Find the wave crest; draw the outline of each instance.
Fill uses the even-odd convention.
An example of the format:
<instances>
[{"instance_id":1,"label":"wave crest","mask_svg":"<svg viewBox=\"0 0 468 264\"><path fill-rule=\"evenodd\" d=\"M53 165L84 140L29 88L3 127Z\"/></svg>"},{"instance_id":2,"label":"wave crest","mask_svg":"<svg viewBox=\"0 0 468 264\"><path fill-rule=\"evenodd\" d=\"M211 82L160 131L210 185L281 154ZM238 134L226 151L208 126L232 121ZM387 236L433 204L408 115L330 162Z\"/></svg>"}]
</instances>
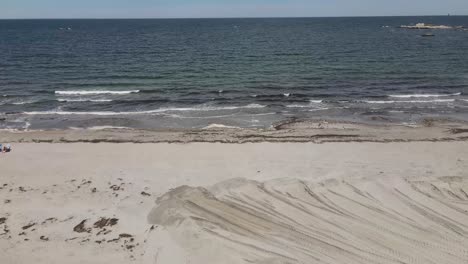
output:
<instances>
[{"instance_id":1,"label":"wave crest","mask_svg":"<svg viewBox=\"0 0 468 264\"><path fill-rule=\"evenodd\" d=\"M63 102L111 102L114 100L108 99L59 99L56 101Z\"/></svg>"},{"instance_id":2,"label":"wave crest","mask_svg":"<svg viewBox=\"0 0 468 264\"><path fill-rule=\"evenodd\" d=\"M155 114L168 112L201 111L218 111L227 110L246 109L250 109L263 108L267 106L256 104L250 104L245 106L239 106L217 107L210 106L202 107L178 108L172 107L174 108L161 108L153 110L141 111L118 112L104 111L96 112L98 111L92 112L84 112L62 111L41 111L25 112L22 114L31 115L100 115L104 116L117 115L132 115L151 114Z\"/></svg>"},{"instance_id":3,"label":"wave crest","mask_svg":"<svg viewBox=\"0 0 468 264\"><path fill-rule=\"evenodd\" d=\"M55 94L60 95L96 95L105 94L122 95L135 93L139 93L141 91L139 90L117 91L103 90L99 90L91 91L93 90L88 90L84 91L83 90L79 91L55 91Z\"/></svg>"},{"instance_id":4,"label":"wave crest","mask_svg":"<svg viewBox=\"0 0 468 264\"><path fill-rule=\"evenodd\" d=\"M388 95L388 97L395 98L422 98L439 97L446 97L455 96L459 96L462 94L460 93L454 93L452 94L415 94L397 95Z\"/></svg>"},{"instance_id":5,"label":"wave crest","mask_svg":"<svg viewBox=\"0 0 468 264\"><path fill-rule=\"evenodd\" d=\"M451 102L455 102L455 99L436 99L432 100L415 100L397 101L364 101L365 103L374 104L388 104L407 103L438 103Z\"/></svg>"}]
</instances>

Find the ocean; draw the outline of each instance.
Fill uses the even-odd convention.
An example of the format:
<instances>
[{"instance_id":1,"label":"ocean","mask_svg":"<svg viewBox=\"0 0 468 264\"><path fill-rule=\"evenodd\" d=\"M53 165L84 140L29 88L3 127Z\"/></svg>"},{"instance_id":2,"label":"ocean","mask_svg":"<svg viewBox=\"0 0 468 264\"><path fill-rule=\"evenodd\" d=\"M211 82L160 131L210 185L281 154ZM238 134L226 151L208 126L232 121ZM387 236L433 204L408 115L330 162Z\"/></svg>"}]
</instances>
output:
<instances>
[{"instance_id":1,"label":"ocean","mask_svg":"<svg viewBox=\"0 0 468 264\"><path fill-rule=\"evenodd\" d=\"M209 126L228 126L248 128L266 128L277 122L290 118L341 120L345 121L412 124L426 118L448 118L468 121L468 33L467 29L433 30L410 30L397 27L421 22L445 25L468 27L468 17L453 16L445 17L311 18L205 19L82 20L0 20L0 129L50 129L112 127L155 129L176 128L203 128ZM434 33L434 37L422 37L426 33Z\"/></svg>"}]
</instances>

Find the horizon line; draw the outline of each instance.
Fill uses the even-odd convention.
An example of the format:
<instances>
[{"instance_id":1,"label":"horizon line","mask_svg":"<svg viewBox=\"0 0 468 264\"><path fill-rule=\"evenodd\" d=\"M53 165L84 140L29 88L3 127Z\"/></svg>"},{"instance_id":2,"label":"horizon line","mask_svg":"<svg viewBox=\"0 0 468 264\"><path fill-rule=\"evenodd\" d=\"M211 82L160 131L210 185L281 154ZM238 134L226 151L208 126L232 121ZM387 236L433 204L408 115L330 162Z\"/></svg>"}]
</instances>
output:
<instances>
[{"instance_id":1,"label":"horizon line","mask_svg":"<svg viewBox=\"0 0 468 264\"><path fill-rule=\"evenodd\" d=\"M0 20L153 20L188 19L265 19L288 18L362 18L395 17L463 17L468 15L442 15L437 15L377 15L349 16L261 16L235 17L237 16L229 17L85 17L63 18L58 17L56 18L0 18Z\"/></svg>"}]
</instances>

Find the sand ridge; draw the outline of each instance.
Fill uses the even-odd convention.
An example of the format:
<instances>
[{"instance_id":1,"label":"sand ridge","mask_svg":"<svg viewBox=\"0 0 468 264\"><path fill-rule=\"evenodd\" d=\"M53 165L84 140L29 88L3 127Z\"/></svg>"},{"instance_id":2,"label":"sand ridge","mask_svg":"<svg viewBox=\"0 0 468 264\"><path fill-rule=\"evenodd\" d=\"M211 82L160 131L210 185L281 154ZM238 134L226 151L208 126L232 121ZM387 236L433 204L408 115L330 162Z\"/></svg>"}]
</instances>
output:
<instances>
[{"instance_id":1,"label":"sand ridge","mask_svg":"<svg viewBox=\"0 0 468 264\"><path fill-rule=\"evenodd\" d=\"M337 181L333 180L319 183L313 183L292 179L285 179L262 182L240 179L229 180L209 188L193 188L185 186L173 190L162 196L148 218L150 223L161 226L162 232L168 232L188 258L181 262L173 262L168 259L161 259L155 263L342 263L464 263L468 261L468 178L455 177L416 181L401 179L360 180L355 182ZM160 245L158 250L146 252L148 254L168 255L160 252L164 250L173 251ZM152 233L156 241L159 232Z\"/></svg>"}]
</instances>

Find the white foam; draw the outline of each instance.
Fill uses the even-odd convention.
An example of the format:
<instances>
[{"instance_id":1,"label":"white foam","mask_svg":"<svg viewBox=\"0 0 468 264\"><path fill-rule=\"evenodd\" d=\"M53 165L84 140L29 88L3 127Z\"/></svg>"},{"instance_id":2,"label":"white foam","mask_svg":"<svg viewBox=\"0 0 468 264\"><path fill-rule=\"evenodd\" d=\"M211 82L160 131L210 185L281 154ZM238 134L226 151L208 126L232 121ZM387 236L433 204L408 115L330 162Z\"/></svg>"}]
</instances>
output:
<instances>
[{"instance_id":1,"label":"white foam","mask_svg":"<svg viewBox=\"0 0 468 264\"><path fill-rule=\"evenodd\" d=\"M143 111L118 112L105 111L99 112L82 112L60 111L41 111L25 112L22 114L31 115L101 115L105 116L116 115L133 115L150 114L154 114L167 112L188 111L212 111L227 110L244 109L248 109L263 108L267 106L256 104L248 104L250 105L242 106L218 107L213 107L205 106L207 107L181 108L162 108L153 110Z\"/></svg>"},{"instance_id":2,"label":"white foam","mask_svg":"<svg viewBox=\"0 0 468 264\"><path fill-rule=\"evenodd\" d=\"M24 132L24 130L19 128L15 128L8 127L4 128L1 128L0 131L10 132L15 133L20 133Z\"/></svg>"},{"instance_id":3,"label":"white foam","mask_svg":"<svg viewBox=\"0 0 468 264\"><path fill-rule=\"evenodd\" d=\"M62 95L92 95L107 94L122 95L127 94L138 93L141 91L139 90L119 91L99 90L89 90L85 91L81 90L83 91L55 91L55 94Z\"/></svg>"},{"instance_id":4,"label":"white foam","mask_svg":"<svg viewBox=\"0 0 468 264\"><path fill-rule=\"evenodd\" d=\"M58 99L59 102L110 102L114 100L108 99Z\"/></svg>"},{"instance_id":5,"label":"white foam","mask_svg":"<svg viewBox=\"0 0 468 264\"><path fill-rule=\"evenodd\" d=\"M313 107L315 103L316 104L320 104L324 101L322 100L310 100L310 104L303 105L299 104L296 104L286 105L287 108L304 108Z\"/></svg>"},{"instance_id":6,"label":"white foam","mask_svg":"<svg viewBox=\"0 0 468 264\"><path fill-rule=\"evenodd\" d=\"M422 98L439 97L446 97L455 96L459 96L462 94L460 93L454 93L452 94L416 94L398 95L388 95L388 97L397 98Z\"/></svg>"},{"instance_id":7,"label":"white foam","mask_svg":"<svg viewBox=\"0 0 468 264\"><path fill-rule=\"evenodd\" d=\"M219 124L211 124L203 128L201 128L205 130L212 129L240 129L240 127L230 126Z\"/></svg>"},{"instance_id":8,"label":"white foam","mask_svg":"<svg viewBox=\"0 0 468 264\"><path fill-rule=\"evenodd\" d=\"M296 104L292 104L290 105L286 105L287 108L303 108L312 107L309 105L302 105Z\"/></svg>"},{"instance_id":9,"label":"white foam","mask_svg":"<svg viewBox=\"0 0 468 264\"><path fill-rule=\"evenodd\" d=\"M403 101L364 101L365 103L374 104L391 104L399 102L405 102Z\"/></svg>"},{"instance_id":10,"label":"white foam","mask_svg":"<svg viewBox=\"0 0 468 264\"><path fill-rule=\"evenodd\" d=\"M6 126L5 128L1 128L0 131L18 132L30 131L29 130L30 125L31 127L31 123L23 120L22 118L18 119L7 121L11 123L17 123L15 124L21 123L25 124L20 127L18 127Z\"/></svg>"},{"instance_id":11,"label":"white foam","mask_svg":"<svg viewBox=\"0 0 468 264\"><path fill-rule=\"evenodd\" d=\"M391 101L393 100L387 101L364 101L365 103L374 104L387 104L406 103L438 103L449 102L453 102L456 100L454 99L437 99L433 100L415 100L397 101Z\"/></svg>"},{"instance_id":12,"label":"white foam","mask_svg":"<svg viewBox=\"0 0 468 264\"><path fill-rule=\"evenodd\" d=\"M263 108L267 107L265 105L255 104L250 104L244 107L237 107L240 108Z\"/></svg>"},{"instance_id":13,"label":"white foam","mask_svg":"<svg viewBox=\"0 0 468 264\"><path fill-rule=\"evenodd\" d=\"M328 110L331 108L324 107L326 108L323 108L311 109L307 111L312 112L321 111Z\"/></svg>"},{"instance_id":14,"label":"white foam","mask_svg":"<svg viewBox=\"0 0 468 264\"><path fill-rule=\"evenodd\" d=\"M4 102L0 103L0 105L22 105L26 104L35 103L35 101L23 101L19 102Z\"/></svg>"},{"instance_id":15,"label":"white foam","mask_svg":"<svg viewBox=\"0 0 468 264\"><path fill-rule=\"evenodd\" d=\"M278 114L275 112L267 112L269 113L250 114L241 115L233 114L224 115L208 116L184 116L173 114L164 114L165 116L182 119L204 119L223 118L236 116L239 117L246 117L250 118L254 116L265 116Z\"/></svg>"},{"instance_id":16,"label":"white foam","mask_svg":"<svg viewBox=\"0 0 468 264\"><path fill-rule=\"evenodd\" d=\"M310 100L311 103L323 103L323 100Z\"/></svg>"},{"instance_id":17,"label":"white foam","mask_svg":"<svg viewBox=\"0 0 468 264\"><path fill-rule=\"evenodd\" d=\"M31 112L25 112L22 114L31 115L97 115L102 116L123 115L131 115L144 114L148 114L155 113L154 111L150 111L132 112L114 112L108 111L96 112L98 111L92 112L81 112L61 111L33 111Z\"/></svg>"},{"instance_id":18,"label":"white foam","mask_svg":"<svg viewBox=\"0 0 468 264\"><path fill-rule=\"evenodd\" d=\"M116 126L94 126L92 127L86 128L86 130L98 130L115 129L132 129L128 127Z\"/></svg>"}]
</instances>

